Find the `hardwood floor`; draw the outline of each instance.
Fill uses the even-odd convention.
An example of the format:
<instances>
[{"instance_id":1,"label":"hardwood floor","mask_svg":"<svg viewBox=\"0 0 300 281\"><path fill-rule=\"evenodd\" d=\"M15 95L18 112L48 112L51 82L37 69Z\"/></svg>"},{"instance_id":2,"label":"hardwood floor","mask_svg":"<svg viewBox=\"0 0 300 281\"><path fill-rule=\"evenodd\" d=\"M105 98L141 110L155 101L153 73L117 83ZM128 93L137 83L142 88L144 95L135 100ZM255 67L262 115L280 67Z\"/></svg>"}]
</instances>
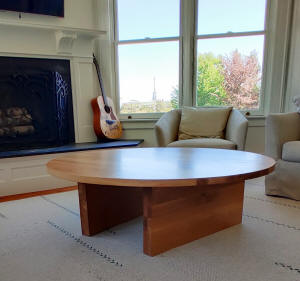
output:
<instances>
[{"instance_id":1,"label":"hardwood floor","mask_svg":"<svg viewBox=\"0 0 300 281\"><path fill-rule=\"evenodd\" d=\"M46 190L33 192L20 194L4 196L0 196L0 203L10 201L19 200L32 197L45 195L64 192L75 190L79 187L75 186L69 186L71 187L67 187L52 189Z\"/></svg>"}]
</instances>

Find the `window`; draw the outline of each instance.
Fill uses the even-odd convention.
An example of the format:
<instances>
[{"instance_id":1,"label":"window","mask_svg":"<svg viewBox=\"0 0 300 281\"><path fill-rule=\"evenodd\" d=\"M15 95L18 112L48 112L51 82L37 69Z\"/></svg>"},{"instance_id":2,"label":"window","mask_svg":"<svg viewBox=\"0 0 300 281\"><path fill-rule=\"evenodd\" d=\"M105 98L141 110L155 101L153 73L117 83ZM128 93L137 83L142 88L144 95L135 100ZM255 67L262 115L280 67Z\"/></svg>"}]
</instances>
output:
<instances>
[{"instance_id":1,"label":"window","mask_svg":"<svg viewBox=\"0 0 300 281\"><path fill-rule=\"evenodd\" d=\"M165 112L172 109L171 101L171 97L174 91L178 88L179 82L180 14L180 0L154 0L150 1L146 0L116 0L116 15L117 19L116 39L118 79L120 106L120 113L128 115L139 113L146 113Z\"/></svg>"},{"instance_id":2,"label":"window","mask_svg":"<svg viewBox=\"0 0 300 281\"><path fill-rule=\"evenodd\" d=\"M262 88L263 59L264 55L265 27L266 0L229 0L225 1L213 0L208 1L204 0L198 0L198 8L196 36L197 53L196 86L196 106L214 106L231 105L235 108L249 110L260 110L260 96Z\"/></svg>"},{"instance_id":3,"label":"window","mask_svg":"<svg viewBox=\"0 0 300 281\"><path fill-rule=\"evenodd\" d=\"M123 117L136 116L153 116L157 113L165 112L182 105L197 106L216 106L231 105L238 109L249 110L259 113L262 106L264 52L266 32L265 24L267 0L229 0L225 1L215 0L196 0L192 1L178 0L115 0L115 37L117 82L119 102L119 112Z\"/></svg>"}]
</instances>

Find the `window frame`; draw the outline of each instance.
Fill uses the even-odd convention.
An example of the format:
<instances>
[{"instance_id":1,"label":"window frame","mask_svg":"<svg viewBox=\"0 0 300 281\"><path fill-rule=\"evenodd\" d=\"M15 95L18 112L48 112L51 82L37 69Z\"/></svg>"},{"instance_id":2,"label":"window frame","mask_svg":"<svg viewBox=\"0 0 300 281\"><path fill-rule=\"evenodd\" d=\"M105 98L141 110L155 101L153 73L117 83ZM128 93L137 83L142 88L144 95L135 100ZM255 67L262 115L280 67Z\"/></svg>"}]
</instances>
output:
<instances>
[{"instance_id":1,"label":"window frame","mask_svg":"<svg viewBox=\"0 0 300 281\"><path fill-rule=\"evenodd\" d=\"M115 86L115 92L117 113L121 120L140 120L159 119L165 112L139 113L125 114L120 112L120 91L119 68L119 62L118 47L119 45L142 44L152 43L169 42L178 42L179 50L178 58L179 60L179 75L178 79L179 95L179 105L181 100L182 90L182 68L183 64L182 61L182 42L183 38L182 27L182 17L183 19L182 10L182 5L184 0L179 0L180 9L179 20L179 36L165 37L149 38L126 40L119 40L119 32L118 9L117 0L113 0L113 28L114 32L113 38L114 52Z\"/></svg>"},{"instance_id":2,"label":"window frame","mask_svg":"<svg viewBox=\"0 0 300 281\"><path fill-rule=\"evenodd\" d=\"M198 0L194 0L195 9L194 28L194 55L193 78L192 105L192 106L197 107L197 98L196 100L197 92L197 59L198 55L197 50L197 44L199 40L204 39L234 38L237 37L244 37L260 35L264 35L263 55L263 59L261 75L262 75L261 88L259 95L259 105L258 109L239 109L242 114L248 115L259 116L263 116L265 112L265 91L267 71L266 72L267 67L266 67L268 55L268 29L267 31L270 6L270 0L266 0L265 14L264 23L264 29L262 30L251 31L241 32L233 32L210 34L198 35L198 6L199 2ZM213 106L206 106L209 107L215 107Z\"/></svg>"},{"instance_id":3,"label":"window frame","mask_svg":"<svg viewBox=\"0 0 300 281\"><path fill-rule=\"evenodd\" d=\"M255 110L239 110L244 114L256 118L264 117L268 111L268 105L271 93L270 85L266 81L272 79L273 75L272 71L268 65L274 60L272 53L275 46L270 46L274 39L274 32L269 24L275 16L274 13L274 6L271 10L271 0L266 0L266 4L264 30L245 32L237 32L203 35L197 35L198 15L198 0L194 0L190 1L180 0L180 13L179 36L173 37L168 37L126 40L118 40L117 0L113 0L111 6L111 28L112 32L111 40L113 48L113 56L112 60L113 68L113 74L112 83L117 113L121 121L137 121L158 120L165 112L121 114L120 109L119 69L118 45L127 44L137 44L158 42L179 41L179 109L183 106L196 106L196 90L197 68L197 45L198 37L218 38L225 37L232 37L258 35L264 35L264 46L261 88L259 104L259 109Z\"/></svg>"}]
</instances>

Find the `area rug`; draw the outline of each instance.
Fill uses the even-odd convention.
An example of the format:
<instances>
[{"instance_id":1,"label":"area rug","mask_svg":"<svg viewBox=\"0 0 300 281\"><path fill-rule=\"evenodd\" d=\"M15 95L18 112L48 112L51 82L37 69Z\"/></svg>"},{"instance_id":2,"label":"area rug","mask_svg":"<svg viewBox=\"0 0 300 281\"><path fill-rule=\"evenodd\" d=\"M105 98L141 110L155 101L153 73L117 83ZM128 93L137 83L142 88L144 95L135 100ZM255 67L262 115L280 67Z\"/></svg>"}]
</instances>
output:
<instances>
[{"instance_id":1,"label":"area rug","mask_svg":"<svg viewBox=\"0 0 300 281\"><path fill-rule=\"evenodd\" d=\"M93 237L86 237L81 235L78 201L78 196L76 191L62 193L8 202L0 204L0 281L7 281L59 281L92 281L96 280L107 281L155 281L187 281L191 280L208 281L268 281L293 281L300 280L300 202L279 198L265 196L263 178L246 182L243 223L169 251L155 257L150 257L143 254L142 249L142 220L139 218L111 229Z\"/></svg>"}]
</instances>

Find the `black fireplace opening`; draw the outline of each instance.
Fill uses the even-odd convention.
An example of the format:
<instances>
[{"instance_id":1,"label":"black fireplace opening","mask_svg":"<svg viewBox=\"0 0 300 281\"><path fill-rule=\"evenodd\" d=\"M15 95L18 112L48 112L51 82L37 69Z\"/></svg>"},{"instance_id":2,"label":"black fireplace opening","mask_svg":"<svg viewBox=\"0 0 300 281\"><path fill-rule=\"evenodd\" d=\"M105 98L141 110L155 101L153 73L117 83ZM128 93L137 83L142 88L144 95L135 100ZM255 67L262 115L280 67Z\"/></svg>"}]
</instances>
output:
<instances>
[{"instance_id":1,"label":"black fireplace opening","mask_svg":"<svg viewBox=\"0 0 300 281\"><path fill-rule=\"evenodd\" d=\"M74 125L71 82L70 71L70 64L69 60L47 59L23 58L10 57L0 57L0 151L24 150L37 148L56 147L68 144L74 143L75 139L74 132Z\"/></svg>"}]
</instances>

